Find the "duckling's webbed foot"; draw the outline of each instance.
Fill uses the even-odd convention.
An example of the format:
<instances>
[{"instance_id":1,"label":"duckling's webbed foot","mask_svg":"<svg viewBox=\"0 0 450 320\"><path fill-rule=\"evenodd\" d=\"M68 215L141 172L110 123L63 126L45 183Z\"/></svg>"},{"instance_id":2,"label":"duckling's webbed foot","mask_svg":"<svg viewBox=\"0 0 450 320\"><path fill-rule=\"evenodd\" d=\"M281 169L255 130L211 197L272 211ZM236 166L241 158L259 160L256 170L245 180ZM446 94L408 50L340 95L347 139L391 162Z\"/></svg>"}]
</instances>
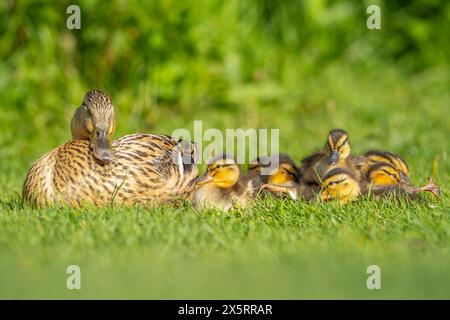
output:
<instances>
[{"instance_id":1,"label":"duckling's webbed foot","mask_svg":"<svg viewBox=\"0 0 450 320\"><path fill-rule=\"evenodd\" d=\"M440 199L440 194L441 194L439 186L435 184L431 176L428 179L428 183L425 185L419 188L421 192L422 191L425 191L430 192L438 199Z\"/></svg>"}]
</instances>

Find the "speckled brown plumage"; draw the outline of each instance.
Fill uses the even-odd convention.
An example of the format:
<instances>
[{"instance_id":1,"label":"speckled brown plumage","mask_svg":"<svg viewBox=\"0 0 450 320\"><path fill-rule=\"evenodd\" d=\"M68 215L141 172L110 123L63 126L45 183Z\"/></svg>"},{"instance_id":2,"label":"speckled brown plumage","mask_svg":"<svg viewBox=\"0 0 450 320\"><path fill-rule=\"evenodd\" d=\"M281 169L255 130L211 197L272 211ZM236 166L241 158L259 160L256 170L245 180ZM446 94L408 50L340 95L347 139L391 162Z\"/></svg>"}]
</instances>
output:
<instances>
[{"instance_id":1,"label":"speckled brown plumage","mask_svg":"<svg viewBox=\"0 0 450 320\"><path fill-rule=\"evenodd\" d=\"M89 141L83 140L72 140L62 145L40 158L29 171L24 184L23 197L27 202L41 207L45 205L64 204L79 207L86 203L101 206L111 204L147 204L162 203L181 198L187 198L194 188L195 180L198 176L198 169L194 160L197 152L195 146L189 142L173 139L166 135L144 134L132 134L116 140L111 144L115 154L115 159L105 164L95 159L89 145Z\"/></svg>"}]
</instances>

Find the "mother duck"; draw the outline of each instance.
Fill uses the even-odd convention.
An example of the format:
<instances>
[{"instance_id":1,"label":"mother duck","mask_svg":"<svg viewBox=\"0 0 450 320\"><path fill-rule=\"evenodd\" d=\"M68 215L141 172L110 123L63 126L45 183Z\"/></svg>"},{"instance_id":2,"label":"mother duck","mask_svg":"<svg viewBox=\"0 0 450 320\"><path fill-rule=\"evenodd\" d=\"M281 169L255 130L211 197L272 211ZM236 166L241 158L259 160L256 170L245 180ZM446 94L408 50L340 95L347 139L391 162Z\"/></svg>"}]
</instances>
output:
<instances>
[{"instance_id":1,"label":"mother duck","mask_svg":"<svg viewBox=\"0 0 450 320\"><path fill-rule=\"evenodd\" d=\"M89 91L72 118L71 126L73 139L43 156L33 164L26 177L23 189L23 199L32 205L40 207L57 204L80 207L87 203L99 206L115 203L128 205L137 204L152 204L168 202L173 200L187 198L194 189L198 173L196 162L197 150L193 143L161 134L131 134L111 142L111 138L115 128L114 108L110 97L102 91Z\"/></svg>"}]
</instances>

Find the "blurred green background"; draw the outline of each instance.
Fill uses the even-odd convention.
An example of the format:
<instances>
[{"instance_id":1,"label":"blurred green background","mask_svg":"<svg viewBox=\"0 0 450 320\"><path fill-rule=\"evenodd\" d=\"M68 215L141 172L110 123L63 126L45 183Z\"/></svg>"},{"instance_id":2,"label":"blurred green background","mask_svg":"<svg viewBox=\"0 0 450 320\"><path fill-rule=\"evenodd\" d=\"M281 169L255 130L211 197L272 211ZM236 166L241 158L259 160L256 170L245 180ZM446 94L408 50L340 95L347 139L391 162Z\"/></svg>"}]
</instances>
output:
<instances>
[{"instance_id":1,"label":"blurred green background","mask_svg":"<svg viewBox=\"0 0 450 320\"><path fill-rule=\"evenodd\" d=\"M27 279L16 265L31 271L28 277L40 279L42 275L37 270L53 270L48 260L64 251L76 252L83 243L94 256L106 244L101 236L103 224L87 220L87 225L68 227L73 232L82 233L76 240L58 233L58 218L54 225L46 225L45 212L23 211L17 201L27 169L38 157L70 139L69 120L88 89L103 89L111 95L116 108L118 123L116 137L135 132L171 133L176 128L192 129L194 120L203 120L203 128L280 128L280 150L289 153L297 160L323 145L328 129L341 126L350 133L353 150L358 153L370 148L387 149L402 154L410 164L414 184L423 183L427 176L433 175L444 191L444 201L438 206L437 221L430 229L420 215L428 216L431 209L388 209L408 217L398 228L418 230L419 238L425 237L424 251L429 255L428 248L448 248L450 229L447 191L450 182L448 154L449 150L450 46L449 36L450 2L444 0L420 1L328 1L324 0L278 1L197 0L193 1L76 1L81 9L81 30L68 30L66 9L74 1L6 1L0 1L0 186L1 248L5 258L0 264L0 269L8 271L3 279ZM261 228L250 234L245 231L246 219L235 227L243 232L232 246L248 248L230 255L235 258L251 252L262 261L275 259L277 252L292 252L291 248L333 243L335 239L347 244L361 241L375 248L386 248L406 253L408 264L419 276L427 269L428 256L422 258L423 264L414 269L415 251L403 246L403 234L398 230L385 238L385 224L381 223L371 231L359 233L358 226L342 236L334 218L319 210L327 218L326 228L337 228L331 237L320 237L321 228L308 223L310 208L301 208L302 217L293 216L288 228L277 233L258 218ZM173 238L155 238L153 243L142 234L139 243L145 252L148 244L172 250L205 259L202 247L194 248L182 242L174 249ZM369 30L366 26L368 4L378 4L381 9L381 30ZM207 229L212 248L225 233L213 214ZM320 233L309 239L285 237L300 224ZM144 227L129 211L125 222L109 221L118 227L131 224L130 232ZM297 297L294 291L284 291L283 280L288 286L292 278L287 275L279 284L277 297ZM185 224L194 219L191 232L202 234L203 220L187 215ZM167 232L175 238L183 226L174 226L169 213ZM294 274L301 256L280 265ZM439 269L432 283L439 284L444 273L438 260L429 270ZM183 297L175 284L173 290L161 284L167 297ZM338 290L329 292L329 296L355 297L358 293L344 295ZM14 295L24 297L24 287L15 287ZM254 297L251 284L244 293L244 297ZM220 271L234 274L239 267L233 266ZM409 291L406 285L397 291L396 298ZM251 263L237 261L251 274ZM440 253L442 261L449 262L450 253ZM152 265L155 278L162 267ZM70 215L63 223L66 228L74 218ZM89 229L100 238L85 236ZM68 243L69 249L58 247L61 241ZM122 245L111 236L111 246ZM265 249L257 247L262 241L268 245ZM252 282L255 286L260 280L256 275ZM228 250L218 249L226 258ZM450 292L439 291L441 298ZM165 257L159 266L167 266ZM359 214L357 210L343 215ZM362 244L358 252L366 252Z\"/></svg>"}]
</instances>

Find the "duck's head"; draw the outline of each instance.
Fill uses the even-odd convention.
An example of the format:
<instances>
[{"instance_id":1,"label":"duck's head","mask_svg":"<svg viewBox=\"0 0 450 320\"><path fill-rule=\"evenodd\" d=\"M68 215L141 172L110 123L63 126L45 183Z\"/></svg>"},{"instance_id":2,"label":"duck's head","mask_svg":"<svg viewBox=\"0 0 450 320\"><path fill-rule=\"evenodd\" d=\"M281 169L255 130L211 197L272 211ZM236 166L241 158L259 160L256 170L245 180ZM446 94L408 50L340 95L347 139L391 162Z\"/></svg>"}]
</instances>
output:
<instances>
[{"instance_id":1,"label":"duck's head","mask_svg":"<svg viewBox=\"0 0 450 320\"><path fill-rule=\"evenodd\" d=\"M382 162L387 163L394 167L399 174L402 182L409 183L409 167L405 160L401 156L385 151L372 150L365 153L364 155L368 160L369 162L374 163L380 163Z\"/></svg>"},{"instance_id":2,"label":"duck's head","mask_svg":"<svg viewBox=\"0 0 450 320\"><path fill-rule=\"evenodd\" d=\"M113 105L109 95L101 91L94 90L86 93L81 106L77 108L71 122L72 139L83 140L89 140L95 158L102 162L106 163L110 161L114 158L114 152L111 145L112 137L115 130L115 114Z\"/></svg>"},{"instance_id":3,"label":"duck's head","mask_svg":"<svg viewBox=\"0 0 450 320\"><path fill-rule=\"evenodd\" d=\"M292 182L299 182L299 170L294 161L288 155L284 154L277 154L269 157L259 157L249 165L249 171L256 170L259 174L263 176L265 181L276 185L283 185L288 184ZM268 174L263 174L265 173L261 171L263 167L268 169Z\"/></svg>"},{"instance_id":4,"label":"duck's head","mask_svg":"<svg viewBox=\"0 0 450 320\"><path fill-rule=\"evenodd\" d=\"M197 180L197 185L212 184L220 188L230 188L235 185L238 181L240 176L240 170L234 158L234 157L224 154L217 156L210 160L206 170L205 174Z\"/></svg>"},{"instance_id":5,"label":"duck's head","mask_svg":"<svg viewBox=\"0 0 450 320\"><path fill-rule=\"evenodd\" d=\"M351 150L349 141L349 137L347 132L341 129L334 129L329 132L325 146L325 151L328 156L328 162L331 166L337 163L341 160L345 160L350 154Z\"/></svg>"},{"instance_id":6,"label":"duck's head","mask_svg":"<svg viewBox=\"0 0 450 320\"><path fill-rule=\"evenodd\" d=\"M353 201L360 195L360 186L356 178L348 171L342 168L335 168L326 173L323 179L323 182L321 186L321 192L320 196L323 201L338 199L341 204L344 204L348 202Z\"/></svg>"},{"instance_id":7,"label":"duck's head","mask_svg":"<svg viewBox=\"0 0 450 320\"><path fill-rule=\"evenodd\" d=\"M401 177L400 173L396 169L396 168L388 163L384 162L380 162L375 164L370 167L367 173L367 180L371 181L372 184L376 186L390 186L397 185L401 183Z\"/></svg>"}]
</instances>

